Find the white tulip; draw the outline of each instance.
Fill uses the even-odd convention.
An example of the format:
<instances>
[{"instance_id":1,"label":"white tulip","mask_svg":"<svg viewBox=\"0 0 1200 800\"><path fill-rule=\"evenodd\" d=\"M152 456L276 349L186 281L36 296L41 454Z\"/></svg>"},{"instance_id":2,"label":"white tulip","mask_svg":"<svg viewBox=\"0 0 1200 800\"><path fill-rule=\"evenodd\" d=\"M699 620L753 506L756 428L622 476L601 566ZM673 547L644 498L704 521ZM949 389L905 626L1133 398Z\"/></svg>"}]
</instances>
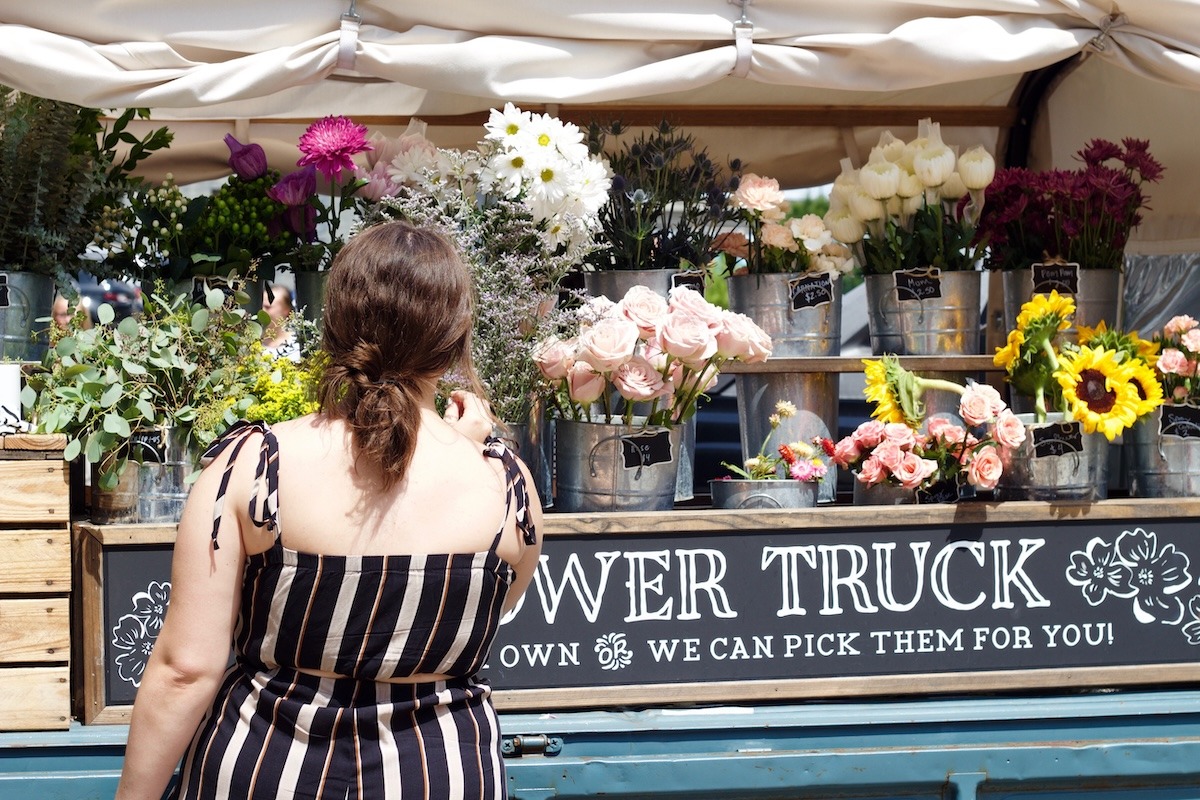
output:
<instances>
[{"instance_id":1,"label":"white tulip","mask_svg":"<svg viewBox=\"0 0 1200 800\"><path fill-rule=\"evenodd\" d=\"M982 146L977 146L968 150L958 158L958 171L963 183L968 190L977 190L986 188L994 178L996 166L993 156Z\"/></svg>"},{"instance_id":2,"label":"white tulip","mask_svg":"<svg viewBox=\"0 0 1200 800\"><path fill-rule=\"evenodd\" d=\"M955 169L957 159L953 150L944 144L927 146L917 151L913 158L913 171L925 186L930 188L941 186Z\"/></svg>"}]
</instances>

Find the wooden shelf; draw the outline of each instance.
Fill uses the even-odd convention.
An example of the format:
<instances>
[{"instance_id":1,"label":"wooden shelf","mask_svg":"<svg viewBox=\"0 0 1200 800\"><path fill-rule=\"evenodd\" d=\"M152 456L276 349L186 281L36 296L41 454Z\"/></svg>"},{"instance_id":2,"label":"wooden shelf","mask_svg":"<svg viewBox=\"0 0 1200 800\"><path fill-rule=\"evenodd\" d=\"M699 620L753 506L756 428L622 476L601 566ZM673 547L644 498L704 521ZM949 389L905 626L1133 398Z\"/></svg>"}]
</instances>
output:
<instances>
[{"instance_id":1,"label":"wooden shelf","mask_svg":"<svg viewBox=\"0 0 1200 800\"><path fill-rule=\"evenodd\" d=\"M863 371L863 361L876 358L872 356L858 357L835 356L831 357L807 357L771 358L762 363L748 364L741 362L731 362L722 368L722 374L828 373L858 373ZM948 355L944 356L899 356L900 364L907 369L919 372L1003 372L1003 369L994 365L993 357L989 355Z\"/></svg>"}]
</instances>

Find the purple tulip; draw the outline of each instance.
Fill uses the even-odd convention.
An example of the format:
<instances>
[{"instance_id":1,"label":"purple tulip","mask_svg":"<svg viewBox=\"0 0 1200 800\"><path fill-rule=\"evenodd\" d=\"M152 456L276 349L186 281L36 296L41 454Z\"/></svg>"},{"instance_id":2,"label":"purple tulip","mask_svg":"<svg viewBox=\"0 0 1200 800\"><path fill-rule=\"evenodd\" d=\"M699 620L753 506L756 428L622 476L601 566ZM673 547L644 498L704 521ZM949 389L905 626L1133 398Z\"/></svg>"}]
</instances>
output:
<instances>
[{"instance_id":1,"label":"purple tulip","mask_svg":"<svg viewBox=\"0 0 1200 800\"><path fill-rule=\"evenodd\" d=\"M256 144L244 144L240 142L230 133L223 138L230 150L229 165L241 180L251 181L265 174L268 168L267 158L263 146Z\"/></svg>"},{"instance_id":2,"label":"purple tulip","mask_svg":"<svg viewBox=\"0 0 1200 800\"><path fill-rule=\"evenodd\" d=\"M316 167L308 166L285 175L267 191L268 196L290 208L307 205L316 192Z\"/></svg>"}]
</instances>

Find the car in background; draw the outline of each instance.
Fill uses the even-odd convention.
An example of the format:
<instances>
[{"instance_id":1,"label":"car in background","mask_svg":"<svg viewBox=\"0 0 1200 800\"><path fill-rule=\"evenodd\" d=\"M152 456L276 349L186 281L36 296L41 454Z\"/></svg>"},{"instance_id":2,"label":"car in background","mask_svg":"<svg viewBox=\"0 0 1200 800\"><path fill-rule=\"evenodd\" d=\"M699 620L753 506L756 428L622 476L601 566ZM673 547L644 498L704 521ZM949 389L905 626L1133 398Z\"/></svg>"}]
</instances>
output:
<instances>
[{"instance_id":1,"label":"car in background","mask_svg":"<svg viewBox=\"0 0 1200 800\"><path fill-rule=\"evenodd\" d=\"M94 322L98 321L98 307L106 303L112 307L118 321L126 317L140 315L143 305L141 289L133 284L120 279L99 279L87 272L80 272L73 286L78 292L81 304L88 312Z\"/></svg>"}]
</instances>

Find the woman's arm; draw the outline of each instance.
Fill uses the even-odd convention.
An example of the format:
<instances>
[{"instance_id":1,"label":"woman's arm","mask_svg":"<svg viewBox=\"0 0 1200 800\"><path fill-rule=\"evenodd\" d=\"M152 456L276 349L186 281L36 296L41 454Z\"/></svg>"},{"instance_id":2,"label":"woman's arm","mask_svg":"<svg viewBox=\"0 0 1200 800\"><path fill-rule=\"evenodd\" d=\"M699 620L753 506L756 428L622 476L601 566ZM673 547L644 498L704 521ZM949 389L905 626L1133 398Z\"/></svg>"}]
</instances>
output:
<instances>
[{"instance_id":1,"label":"woman's arm","mask_svg":"<svg viewBox=\"0 0 1200 800\"><path fill-rule=\"evenodd\" d=\"M231 447L203 471L191 491L182 514L173 554L170 605L136 696L124 764L116 800L160 799L202 718L211 705L229 661L233 629L237 614L245 556L238 510L245 508L248 490L237 491L235 487L248 487L253 481L251 458L239 458L226 498L217 551L212 548L211 532L217 489ZM260 438L253 435L242 450L256 452Z\"/></svg>"}]
</instances>

